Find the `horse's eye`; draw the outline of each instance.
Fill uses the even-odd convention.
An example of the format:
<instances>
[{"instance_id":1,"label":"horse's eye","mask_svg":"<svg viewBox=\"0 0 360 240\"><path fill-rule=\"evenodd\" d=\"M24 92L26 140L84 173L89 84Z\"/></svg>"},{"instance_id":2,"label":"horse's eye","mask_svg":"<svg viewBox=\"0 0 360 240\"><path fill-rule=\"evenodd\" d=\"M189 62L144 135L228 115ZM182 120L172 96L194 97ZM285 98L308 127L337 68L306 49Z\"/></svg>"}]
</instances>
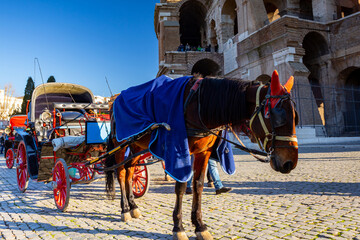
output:
<instances>
[{"instance_id":1,"label":"horse's eye","mask_svg":"<svg viewBox=\"0 0 360 240\"><path fill-rule=\"evenodd\" d=\"M271 110L271 115L270 117L274 127L275 128L281 127L285 125L286 123L287 118L286 117L286 113L284 109L282 108L277 107L272 109Z\"/></svg>"}]
</instances>

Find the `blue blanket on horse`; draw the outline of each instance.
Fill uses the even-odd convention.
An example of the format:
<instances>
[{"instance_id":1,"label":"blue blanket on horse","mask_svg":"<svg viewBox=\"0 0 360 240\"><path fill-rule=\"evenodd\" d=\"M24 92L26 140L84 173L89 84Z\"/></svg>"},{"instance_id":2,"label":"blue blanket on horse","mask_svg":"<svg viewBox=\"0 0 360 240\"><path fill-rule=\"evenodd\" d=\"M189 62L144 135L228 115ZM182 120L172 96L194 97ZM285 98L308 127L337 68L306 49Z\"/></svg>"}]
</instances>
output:
<instances>
[{"instance_id":1,"label":"blue blanket on horse","mask_svg":"<svg viewBox=\"0 0 360 240\"><path fill-rule=\"evenodd\" d=\"M128 89L121 92L114 102L113 109L116 125L116 137L119 142L146 130L155 123L167 123L171 126L171 131L161 128L158 129L152 133L149 148L150 152L156 157L165 161L165 171L176 180L182 182L188 181L192 175L192 161L190 156L183 111L183 97L185 87L191 77L189 76L179 78L174 80L166 76L162 76L151 81ZM233 174L235 170L233 162L224 164L230 166L229 174Z\"/></svg>"}]
</instances>

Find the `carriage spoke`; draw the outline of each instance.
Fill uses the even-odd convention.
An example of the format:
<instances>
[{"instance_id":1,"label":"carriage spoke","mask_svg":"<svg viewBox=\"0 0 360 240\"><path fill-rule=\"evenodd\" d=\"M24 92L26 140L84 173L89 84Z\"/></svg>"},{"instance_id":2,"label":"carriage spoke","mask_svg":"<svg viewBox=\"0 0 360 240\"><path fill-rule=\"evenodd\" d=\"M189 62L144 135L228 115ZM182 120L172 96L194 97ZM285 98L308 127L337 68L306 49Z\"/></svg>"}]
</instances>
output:
<instances>
[{"instance_id":1,"label":"carriage spoke","mask_svg":"<svg viewBox=\"0 0 360 240\"><path fill-rule=\"evenodd\" d=\"M142 186L144 188L145 188L145 184L141 181L138 181L138 184Z\"/></svg>"},{"instance_id":2,"label":"carriage spoke","mask_svg":"<svg viewBox=\"0 0 360 240\"><path fill-rule=\"evenodd\" d=\"M139 170L138 169L137 174L139 174L145 171L147 169L143 168L145 169Z\"/></svg>"}]
</instances>

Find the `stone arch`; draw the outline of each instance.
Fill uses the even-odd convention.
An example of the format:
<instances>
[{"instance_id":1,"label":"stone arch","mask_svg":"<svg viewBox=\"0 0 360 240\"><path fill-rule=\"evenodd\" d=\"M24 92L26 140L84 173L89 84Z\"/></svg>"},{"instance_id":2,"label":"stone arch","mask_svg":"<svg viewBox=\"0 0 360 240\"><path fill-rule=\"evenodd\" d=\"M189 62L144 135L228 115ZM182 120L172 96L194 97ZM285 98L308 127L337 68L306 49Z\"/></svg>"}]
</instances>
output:
<instances>
[{"instance_id":1,"label":"stone arch","mask_svg":"<svg viewBox=\"0 0 360 240\"><path fill-rule=\"evenodd\" d=\"M230 38L234 36L238 33L238 28L237 9L237 5L235 0L226 0L221 10L221 16L222 36L222 42L224 43Z\"/></svg>"},{"instance_id":2,"label":"stone arch","mask_svg":"<svg viewBox=\"0 0 360 240\"><path fill-rule=\"evenodd\" d=\"M282 6L280 2L276 0L264 0L264 4L266 12L267 13L268 19L270 23L280 18L281 17L280 14Z\"/></svg>"},{"instance_id":3,"label":"stone arch","mask_svg":"<svg viewBox=\"0 0 360 240\"><path fill-rule=\"evenodd\" d=\"M256 78L256 81L263 83L261 84L265 84L269 82L270 82L271 78L270 76L266 74L263 74L259 76Z\"/></svg>"},{"instance_id":4,"label":"stone arch","mask_svg":"<svg viewBox=\"0 0 360 240\"><path fill-rule=\"evenodd\" d=\"M313 14L312 4L312 0L300 0L300 13L299 17L305 19L313 20L314 19Z\"/></svg>"},{"instance_id":5,"label":"stone arch","mask_svg":"<svg viewBox=\"0 0 360 240\"><path fill-rule=\"evenodd\" d=\"M337 16L338 18L342 18L350 15L356 12L360 11L360 4L358 0L336 0L335 2L337 10Z\"/></svg>"},{"instance_id":6,"label":"stone arch","mask_svg":"<svg viewBox=\"0 0 360 240\"><path fill-rule=\"evenodd\" d=\"M221 69L219 65L214 61L210 59L206 58L198 61L194 64L191 70L191 74L193 75L196 74L200 74L204 77L209 76L217 76L221 75Z\"/></svg>"},{"instance_id":7,"label":"stone arch","mask_svg":"<svg viewBox=\"0 0 360 240\"><path fill-rule=\"evenodd\" d=\"M321 74L321 66L323 62L320 57L329 53L329 48L327 43L324 37L320 34L316 32L310 32L304 37L302 45L305 50L305 54L303 58L303 62L310 72L310 74L308 78L311 85L314 96L317 103L318 107L323 103L323 97L320 90L321 86L320 81L322 77Z\"/></svg>"},{"instance_id":8,"label":"stone arch","mask_svg":"<svg viewBox=\"0 0 360 240\"><path fill-rule=\"evenodd\" d=\"M215 20L212 19L210 23L210 43L213 51L214 48L215 52L217 52L218 48L218 41L216 29L216 24Z\"/></svg>"},{"instance_id":9,"label":"stone arch","mask_svg":"<svg viewBox=\"0 0 360 240\"><path fill-rule=\"evenodd\" d=\"M303 57L303 62L310 72L308 78L311 88L317 107L323 125L325 125L325 111L324 113L325 106L321 83L324 76L322 76L322 66L327 64L321 57L325 55L329 54L329 48L327 43L324 37L320 33L316 32L310 32L303 38L302 46L305 50L305 54Z\"/></svg>"},{"instance_id":10,"label":"stone arch","mask_svg":"<svg viewBox=\"0 0 360 240\"><path fill-rule=\"evenodd\" d=\"M188 1L184 2L179 9L180 38L180 42L184 45L189 44L190 46L199 47L197 46L205 47L206 43L206 24L205 19L207 11L203 4L196 0Z\"/></svg>"},{"instance_id":11,"label":"stone arch","mask_svg":"<svg viewBox=\"0 0 360 240\"><path fill-rule=\"evenodd\" d=\"M320 60L319 58L324 55L330 54L329 53L329 49L327 41L325 39L320 33L316 32L308 32L310 33L306 34L303 40L302 45L305 50L305 56L303 57L303 61L305 64L310 64Z\"/></svg>"},{"instance_id":12,"label":"stone arch","mask_svg":"<svg viewBox=\"0 0 360 240\"><path fill-rule=\"evenodd\" d=\"M340 110L343 112L344 124L344 130L345 134L349 135L358 134L360 133L360 67L349 67L348 68L340 72L339 76L339 80L344 83L344 88L342 100L344 101L343 108Z\"/></svg>"}]
</instances>

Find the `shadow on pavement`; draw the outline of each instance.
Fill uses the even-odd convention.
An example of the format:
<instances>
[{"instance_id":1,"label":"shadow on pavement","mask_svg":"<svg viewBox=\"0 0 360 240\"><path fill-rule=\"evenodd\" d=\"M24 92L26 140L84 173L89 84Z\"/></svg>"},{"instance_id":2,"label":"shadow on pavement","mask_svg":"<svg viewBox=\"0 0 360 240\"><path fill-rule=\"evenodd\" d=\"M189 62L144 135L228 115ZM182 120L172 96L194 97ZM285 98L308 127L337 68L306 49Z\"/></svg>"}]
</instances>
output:
<instances>
[{"instance_id":1,"label":"shadow on pavement","mask_svg":"<svg viewBox=\"0 0 360 240\"><path fill-rule=\"evenodd\" d=\"M323 195L350 196L360 196L360 192L359 183L352 183L330 182L316 182L296 181L282 182L278 181L260 182L244 182L240 183L228 182L227 181L223 184L228 187L233 187L233 193L241 194L260 195L273 195L296 194Z\"/></svg>"}]
</instances>

